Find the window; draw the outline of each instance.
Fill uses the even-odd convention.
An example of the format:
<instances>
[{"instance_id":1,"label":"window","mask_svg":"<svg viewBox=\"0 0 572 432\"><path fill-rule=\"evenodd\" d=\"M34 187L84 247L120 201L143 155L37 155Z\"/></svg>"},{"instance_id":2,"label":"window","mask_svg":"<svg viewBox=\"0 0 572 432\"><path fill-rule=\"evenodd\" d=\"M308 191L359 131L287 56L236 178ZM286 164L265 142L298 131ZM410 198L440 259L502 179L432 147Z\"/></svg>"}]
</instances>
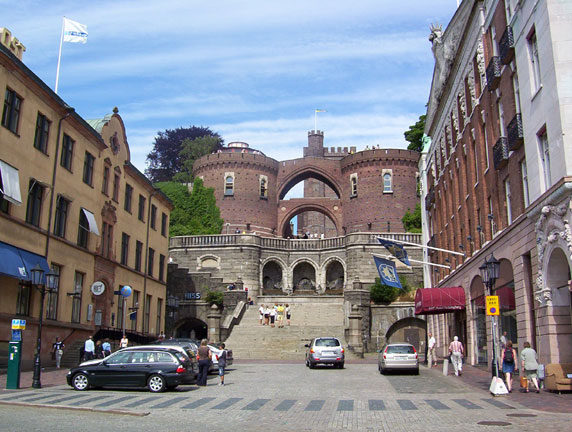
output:
<instances>
[{"instance_id":1,"label":"window","mask_svg":"<svg viewBox=\"0 0 572 432\"><path fill-rule=\"evenodd\" d=\"M93 155L86 151L85 154L83 174L83 182L91 186L93 181L93 174L95 157Z\"/></svg>"},{"instance_id":2,"label":"window","mask_svg":"<svg viewBox=\"0 0 572 432\"><path fill-rule=\"evenodd\" d=\"M521 113L520 92L518 76L516 70L513 76L513 87L515 99L515 103L516 113Z\"/></svg>"},{"instance_id":3,"label":"window","mask_svg":"<svg viewBox=\"0 0 572 432\"><path fill-rule=\"evenodd\" d=\"M475 185L478 183L479 179L479 170L478 157L476 141L473 141L473 146L472 144L473 149L474 163L475 181Z\"/></svg>"},{"instance_id":4,"label":"window","mask_svg":"<svg viewBox=\"0 0 572 432\"><path fill-rule=\"evenodd\" d=\"M521 167L521 172L523 188L523 194L524 204L525 208L529 206L530 203L529 194L528 180L527 169L526 160L523 160L520 165Z\"/></svg>"},{"instance_id":5,"label":"window","mask_svg":"<svg viewBox=\"0 0 572 432\"><path fill-rule=\"evenodd\" d=\"M383 174L383 193L392 193L392 176L391 172L387 172Z\"/></svg>"},{"instance_id":6,"label":"window","mask_svg":"<svg viewBox=\"0 0 572 432\"><path fill-rule=\"evenodd\" d=\"M12 132L16 134L18 133L18 127L21 105L22 100L20 96L14 91L6 88L4 105L2 117L2 125L8 129Z\"/></svg>"},{"instance_id":7,"label":"window","mask_svg":"<svg viewBox=\"0 0 572 432\"><path fill-rule=\"evenodd\" d=\"M83 210L84 209L80 209L79 221L78 232L78 240L77 242L78 246L86 248L88 247L88 242L89 238L90 228L89 222Z\"/></svg>"},{"instance_id":8,"label":"window","mask_svg":"<svg viewBox=\"0 0 572 432\"><path fill-rule=\"evenodd\" d=\"M79 323L81 318L81 307L83 288L84 274L76 271L74 279L74 288L72 300L72 311L71 322L75 323Z\"/></svg>"},{"instance_id":9,"label":"window","mask_svg":"<svg viewBox=\"0 0 572 432\"><path fill-rule=\"evenodd\" d=\"M3 183L2 176L0 176L0 212L7 214L9 214L10 206L10 202L6 199L4 198L5 194L5 191Z\"/></svg>"},{"instance_id":10,"label":"window","mask_svg":"<svg viewBox=\"0 0 572 432\"><path fill-rule=\"evenodd\" d=\"M72 162L74 142L67 134L64 134L62 144L62 152L60 161L60 165L70 171L71 171L72 167Z\"/></svg>"},{"instance_id":11,"label":"window","mask_svg":"<svg viewBox=\"0 0 572 432\"><path fill-rule=\"evenodd\" d=\"M499 129L500 137L507 137L505 125L504 111L501 99L498 99L497 104L498 113L499 117Z\"/></svg>"},{"instance_id":12,"label":"window","mask_svg":"<svg viewBox=\"0 0 572 432\"><path fill-rule=\"evenodd\" d=\"M151 205L151 213L150 218L151 216L150 224L151 228L155 230L156 228L156 220L157 208L155 205Z\"/></svg>"},{"instance_id":13,"label":"window","mask_svg":"<svg viewBox=\"0 0 572 432\"><path fill-rule=\"evenodd\" d=\"M164 213L162 213L161 228L161 235L165 237L167 236L167 232L168 220L167 215Z\"/></svg>"},{"instance_id":14,"label":"window","mask_svg":"<svg viewBox=\"0 0 572 432\"><path fill-rule=\"evenodd\" d=\"M48 140L49 136L49 131L51 122L47 118L47 117L40 113L38 113L36 125L34 144L34 147L44 153L47 153Z\"/></svg>"},{"instance_id":15,"label":"window","mask_svg":"<svg viewBox=\"0 0 572 432\"><path fill-rule=\"evenodd\" d=\"M64 238L66 231L66 226L70 201L59 195L57 199L55 216L54 229L54 235Z\"/></svg>"},{"instance_id":16,"label":"window","mask_svg":"<svg viewBox=\"0 0 572 432\"><path fill-rule=\"evenodd\" d=\"M128 264L129 242L130 238L130 236L125 233L122 233L121 254L121 264L126 265Z\"/></svg>"},{"instance_id":17,"label":"window","mask_svg":"<svg viewBox=\"0 0 572 432\"><path fill-rule=\"evenodd\" d=\"M26 222L32 225L39 227L40 223L41 209L42 205L42 201L44 189L35 179L31 179L29 189L27 205Z\"/></svg>"},{"instance_id":18,"label":"window","mask_svg":"<svg viewBox=\"0 0 572 432\"><path fill-rule=\"evenodd\" d=\"M107 258L111 258L112 253L113 231L113 226L105 222L103 223L102 244L102 248L101 252L102 256Z\"/></svg>"},{"instance_id":19,"label":"window","mask_svg":"<svg viewBox=\"0 0 572 432\"><path fill-rule=\"evenodd\" d=\"M108 195L109 181L110 173L110 169L107 165L106 167L105 165L103 173L102 192L103 194Z\"/></svg>"},{"instance_id":20,"label":"window","mask_svg":"<svg viewBox=\"0 0 572 432\"><path fill-rule=\"evenodd\" d=\"M508 179L504 181L505 197L506 206L507 218L507 223L509 226L512 222L511 200L510 184Z\"/></svg>"},{"instance_id":21,"label":"window","mask_svg":"<svg viewBox=\"0 0 572 432\"><path fill-rule=\"evenodd\" d=\"M149 276L153 276L154 262L154 257L155 251L153 248L149 248L148 251L148 267L147 272Z\"/></svg>"},{"instance_id":22,"label":"window","mask_svg":"<svg viewBox=\"0 0 572 432\"><path fill-rule=\"evenodd\" d=\"M531 70L533 78L531 81L534 86L533 90L536 91L540 89L541 85L541 79L538 48L536 34L534 29L531 35L528 39L528 46L530 62Z\"/></svg>"},{"instance_id":23,"label":"window","mask_svg":"<svg viewBox=\"0 0 572 432\"><path fill-rule=\"evenodd\" d=\"M119 197L120 177L118 174L117 174L114 175L113 194L113 200L118 203Z\"/></svg>"},{"instance_id":24,"label":"window","mask_svg":"<svg viewBox=\"0 0 572 432\"><path fill-rule=\"evenodd\" d=\"M149 333L150 313L151 302L152 296L148 294L146 295L145 304L144 329L142 330L146 333Z\"/></svg>"},{"instance_id":25,"label":"window","mask_svg":"<svg viewBox=\"0 0 572 432\"><path fill-rule=\"evenodd\" d=\"M224 195L227 196L233 196L234 194L234 174L232 173L226 173L225 176L225 184Z\"/></svg>"},{"instance_id":26,"label":"window","mask_svg":"<svg viewBox=\"0 0 572 432\"><path fill-rule=\"evenodd\" d=\"M126 183L125 192L124 204L124 208L127 212L131 213L132 209L132 197L133 189L131 185L127 184Z\"/></svg>"},{"instance_id":27,"label":"window","mask_svg":"<svg viewBox=\"0 0 572 432\"><path fill-rule=\"evenodd\" d=\"M543 130L538 136L539 150L541 163L544 176L543 175L545 190L550 188L552 184L551 181L551 175L550 156L549 145L547 137L546 130Z\"/></svg>"},{"instance_id":28,"label":"window","mask_svg":"<svg viewBox=\"0 0 572 432\"><path fill-rule=\"evenodd\" d=\"M135 331L137 330L137 311L139 304L139 291L134 290L133 292L133 296L132 311L130 311L129 315L131 322L131 329Z\"/></svg>"},{"instance_id":29,"label":"window","mask_svg":"<svg viewBox=\"0 0 572 432\"><path fill-rule=\"evenodd\" d=\"M358 181L357 173L353 173L350 177L350 188L351 192L350 197L356 197L358 193L358 185L357 181Z\"/></svg>"},{"instance_id":30,"label":"window","mask_svg":"<svg viewBox=\"0 0 572 432\"><path fill-rule=\"evenodd\" d=\"M165 256L161 254L160 253L159 262L159 279L160 281L164 281L164 274L165 260Z\"/></svg>"},{"instance_id":31,"label":"window","mask_svg":"<svg viewBox=\"0 0 572 432\"><path fill-rule=\"evenodd\" d=\"M135 270L140 271L141 271L142 250L143 245L140 241L136 241L135 261Z\"/></svg>"},{"instance_id":32,"label":"window","mask_svg":"<svg viewBox=\"0 0 572 432\"><path fill-rule=\"evenodd\" d=\"M493 205L491 197L489 195L488 199L488 203L489 213L487 217L489 221L491 233L493 238L496 232L494 218L493 209Z\"/></svg>"},{"instance_id":33,"label":"window","mask_svg":"<svg viewBox=\"0 0 572 432\"><path fill-rule=\"evenodd\" d=\"M140 193L139 197L138 214L138 219L143 222L144 222L144 218L145 208L146 198L142 195Z\"/></svg>"},{"instance_id":34,"label":"window","mask_svg":"<svg viewBox=\"0 0 572 432\"><path fill-rule=\"evenodd\" d=\"M46 314L46 319L53 320L57 320L57 316L58 296L59 295L58 291L47 291ZM61 276L61 266L52 263L51 268L52 272L60 276Z\"/></svg>"},{"instance_id":35,"label":"window","mask_svg":"<svg viewBox=\"0 0 572 432\"><path fill-rule=\"evenodd\" d=\"M265 199L267 198L268 192L268 186L267 188L268 181L266 176L260 176L259 185L260 183L260 198Z\"/></svg>"},{"instance_id":36,"label":"window","mask_svg":"<svg viewBox=\"0 0 572 432\"><path fill-rule=\"evenodd\" d=\"M484 130L485 146L486 166L485 171L488 170L490 165L489 160L489 151L488 138L488 134L487 130L486 125L483 126Z\"/></svg>"},{"instance_id":37,"label":"window","mask_svg":"<svg viewBox=\"0 0 572 432\"><path fill-rule=\"evenodd\" d=\"M163 300L161 299L157 299L157 314L156 329L156 333L159 334L161 333L162 317L162 310Z\"/></svg>"},{"instance_id":38,"label":"window","mask_svg":"<svg viewBox=\"0 0 572 432\"><path fill-rule=\"evenodd\" d=\"M30 292L31 288L29 284L20 283L18 289L17 303L16 314L19 315L23 315L28 316L30 307Z\"/></svg>"}]
</instances>

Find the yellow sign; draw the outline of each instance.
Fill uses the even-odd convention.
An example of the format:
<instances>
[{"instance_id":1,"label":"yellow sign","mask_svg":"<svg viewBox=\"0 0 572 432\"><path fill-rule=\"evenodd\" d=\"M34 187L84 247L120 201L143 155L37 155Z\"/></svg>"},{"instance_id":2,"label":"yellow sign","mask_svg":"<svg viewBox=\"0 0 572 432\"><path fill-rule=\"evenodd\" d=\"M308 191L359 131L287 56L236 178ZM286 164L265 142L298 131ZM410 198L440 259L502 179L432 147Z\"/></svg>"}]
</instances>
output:
<instances>
[{"instance_id":1,"label":"yellow sign","mask_svg":"<svg viewBox=\"0 0 572 432\"><path fill-rule=\"evenodd\" d=\"M498 296L486 296L486 314L487 316L500 315L499 298Z\"/></svg>"}]
</instances>

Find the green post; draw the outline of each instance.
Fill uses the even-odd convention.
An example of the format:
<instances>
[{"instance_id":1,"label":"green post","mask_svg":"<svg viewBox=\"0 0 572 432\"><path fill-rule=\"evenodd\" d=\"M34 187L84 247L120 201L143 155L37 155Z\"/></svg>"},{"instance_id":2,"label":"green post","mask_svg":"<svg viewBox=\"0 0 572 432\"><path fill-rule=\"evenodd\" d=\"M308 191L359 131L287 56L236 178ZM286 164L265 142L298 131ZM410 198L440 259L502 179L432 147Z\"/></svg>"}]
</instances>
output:
<instances>
[{"instance_id":1,"label":"green post","mask_svg":"<svg viewBox=\"0 0 572 432\"><path fill-rule=\"evenodd\" d=\"M9 349L8 366L6 386L7 389L20 389L20 373L21 363L22 341L9 341Z\"/></svg>"}]
</instances>

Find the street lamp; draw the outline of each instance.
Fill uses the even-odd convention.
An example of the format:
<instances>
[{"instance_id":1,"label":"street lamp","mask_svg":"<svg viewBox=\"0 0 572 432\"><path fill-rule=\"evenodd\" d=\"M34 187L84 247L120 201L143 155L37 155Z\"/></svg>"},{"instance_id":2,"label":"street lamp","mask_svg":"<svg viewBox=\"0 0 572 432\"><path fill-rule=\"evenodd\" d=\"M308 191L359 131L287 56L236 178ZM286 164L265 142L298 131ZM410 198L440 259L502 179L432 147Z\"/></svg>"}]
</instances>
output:
<instances>
[{"instance_id":1,"label":"street lamp","mask_svg":"<svg viewBox=\"0 0 572 432\"><path fill-rule=\"evenodd\" d=\"M496 281L499 277L500 271L500 262L491 254L490 258L485 260L483 264L479 268L480 273L484 284L488 290L488 295L493 295L493 292ZM496 358L496 353L495 340L496 336L494 315L491 315L492 339L492 362L493 360L492 369L494 375L498 377L498 364Z\"/></svg>"},{"instance_id":2,"label":"street lamp","mask_svg":"<svg viewBox=\"0 0 572 432\"><path fill-rule=\"evenodd\" d=\"M45 296L46 292L54 292L58 290L59 280L59 275L51 270L45 274L45 283L41 283L45 272L38 263L35 267L31 269L31 273L32 285L41 293L40 306L39 323L38 327L37 338L32 387L35 388L41 388L41 338L43 318L44 304Z\"/></svg>"}]
</instances>

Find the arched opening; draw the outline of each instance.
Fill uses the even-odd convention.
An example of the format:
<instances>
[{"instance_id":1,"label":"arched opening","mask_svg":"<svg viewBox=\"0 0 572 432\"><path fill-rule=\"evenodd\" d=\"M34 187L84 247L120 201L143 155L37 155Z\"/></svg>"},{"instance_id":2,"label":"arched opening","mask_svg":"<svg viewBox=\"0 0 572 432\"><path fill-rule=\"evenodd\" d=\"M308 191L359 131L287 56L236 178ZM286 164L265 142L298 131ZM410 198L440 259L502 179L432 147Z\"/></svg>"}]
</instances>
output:
<instances>
[{"instance_id":1,"label":"arched opening","mask_svg":"<svg viewBox=\"0 0 572 432\"><path fill-rule=\"evenodd\" d=\"M326 289L326 294L339 294L343 293L343 289L345 280L344 273L345 275L344 268L341 262L337 260L332 260L327 264L326 269L326 277L325 281Z\"/></svg>"},{"instance_id":2,"label":"arched opening","mask_svg":"<svg viewBox=\"0 0 572 432\"><path fill-rule=\"evenodd\" d=\"M471 308L473 319L472 326L473 324L475 359L476 363L481 364L488 364L487 334L486 321L486 307L484 285L480 276L476 276L473 280L470 287L471 304Z\"/></svg>"},{"instance_id":3,"label":"arched opening","mask_svg":"<svg viewBox=\"0 0 572 432\"><path fill-rule=\"evenodd\" d=\"M330 197L340 199L341 193L340 195L341 188L336 184L335 180L326 173L313 167L308 167L301 171L294 174L283 182L279 190L279 200L283 200L293 188L303 181L305 193L303 196L310 197L321 197L334 195ZM313 181L307 181L311 179Z\"/></svg>"},{"instance_id":4,"label":"arched opening","mask_svg":"<svg viewBox=\"0 0 572 432\"><path fill-rule=\"evenodd\" d=\"M284 218L282 222L279 222L279 231L284 238L318 239L328 237L336 237L340 235L341 227L341 221L336 219L336 213L337 207L328 203L317 203L309 202L305 203L304 200L298 200L291 208ZM306 231L301 227L300 223L307 223L297 217L300 215L311 213L309 212L318 213L328 222L324 225L316 224L312 231ZM326 228L328 235L322 234ZM328 228L331 224L332 228Z\"/></svg>"},{"instance_id":5,"label":"arched opening","mask_svg":"<svg viewBox=\"0 0 572 432\"><path fill-rule=\"evenodd\" d=\"M393 323L386 333L385 337L386 339L386 343L395 343L404 342L412 344L420 355L425 352L426 328L426 321L413 317L407 317Z\"/></svg>"},{"instance_id":6,"label":"arched opening","mask_svg":"<svg viewBox=\"0 0 572 432\"><path fill-rule=\"evenodd\" d=\"M500 269L499 278L496 284L495 289L493 294L499 297L500 314L498 318L498 328L500 344L502 349L504 343L510 339L515 345L518 339L515 294L514 279L512 265L510 261L506 259L500 259Z\"/></svg>"},{"instance_id":7,"label":"arched opening","mask_svg":"<svg viewBox=\"0 0 572 432\"><path fill-rule=\"evenodd\" d=\"M263 290L263 294L267 295L276 294L282 294L283 292L282 288L283 280L283 273L281 265L275 261L270 261L264 265L263 270L262 278Z\"/></svg>"},{"instance_id":8,"label":"arched opening","mask_svg":"<svg viewBox=\"0 0 572 432\"><path fill-rule=\"evenodd\" d=\"M187 318L178 325L176 327L173 332L173 338L187 338L196 339L200 340L204 338L208 338L208 328L206 323L199 319L195 318Z\"/></svg>"},{"instance_id":9,"label":"arched opening","mask_svg":"<svg viewBox=\"0 0 572 432\"><path fill-rule=\"evenodd\" d=\"M295 266L293 272L293 287L294 293L299 294L304 294L306 295L314 293L316 288L316 272L314 266L307 262L301 262Z\"/></svg>"}]
</instances>

